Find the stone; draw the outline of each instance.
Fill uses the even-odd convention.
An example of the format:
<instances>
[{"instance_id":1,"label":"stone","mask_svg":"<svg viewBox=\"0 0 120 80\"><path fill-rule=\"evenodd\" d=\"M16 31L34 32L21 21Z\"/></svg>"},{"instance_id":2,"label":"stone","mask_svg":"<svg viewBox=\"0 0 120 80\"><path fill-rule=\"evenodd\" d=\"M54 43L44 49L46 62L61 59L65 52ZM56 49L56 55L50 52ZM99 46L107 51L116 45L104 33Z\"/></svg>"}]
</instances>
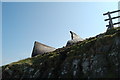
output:
<instances>
[{"instance_id":1,"label":"stone","mask_svg":"<svg viewBox=\"0 0 120 80\"><path fill-rule=\"evenodd\" d=\"M70 30L71 36L71 40L68 40L66 46L67 46L71 45L80 41L81 41L85 40L83 39L75 33L71 31Z\"/></svg>"},{"instance_id":2,"label":"stone","mask_svg":"<svg viewBox=\"0 0 120 80\"><path fill-rule=\"evenodd\" d=\"M39 42L35 41L33 50L32 54L32 58L33 57L39 54L43 54L49 52L53 52L51 51L57 50L55 48L48 46Z\"/></svg>"},{"instance_id":3,"label":"stone","mask_svg":"<svg viewBox=\"0 0 120 80\"><path fill-rule=\"evenodd\" d=\"M93 79L113 79L117 80L120 79L120 27L116 28L114 28L110 30L106 33L102 33L102 36L100 37L93 37L86 40L81 43L79 43L72 45L69 47L60 48L53 52L49 54L45 54L40 56L37 56L33 58L29 58L21 60L17 62L13 62L13 63L2 66L2 79L4 80L8 80L12 78L19 80L22 80L28 78L42 79L45 78L58 79L56 78L66 79L70 78L74 80L75 79L79 80L82 79L92 80ZM107 44L109 49L107 49L103 46L107 46ZM105 49L102 49L103 48Z\"/></svg>"}]
</instances>

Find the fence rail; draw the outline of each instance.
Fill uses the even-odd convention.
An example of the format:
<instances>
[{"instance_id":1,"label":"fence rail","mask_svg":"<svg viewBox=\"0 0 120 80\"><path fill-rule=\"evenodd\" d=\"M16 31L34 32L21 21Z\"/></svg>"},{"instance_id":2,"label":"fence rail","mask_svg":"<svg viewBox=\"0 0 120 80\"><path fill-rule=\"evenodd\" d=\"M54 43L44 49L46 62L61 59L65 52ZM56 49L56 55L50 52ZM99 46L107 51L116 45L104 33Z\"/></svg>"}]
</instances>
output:
<instances>
[{"instance_id":1,"label":"fence rail","mask_svg":"<svg viewBox=\"0 0 120 80\"><path fill-rule=\"evenodd\" d=\"M118 12L120 12L120 10L116 10L116 11L109 12L102 14L105 15L106 15L110 13L110 14Z\"/></svg>"},{"instance_id":2,"label":"fence rail","mask_svg":"<svg viewBox=\"0 0 120 80\"><path fill-rule=\"evenodd\" d=\"M114 25L120 24L120 22L115 23L114 24L112 20L115 19L120 18L120 16L112 17L111 16L112 13L120 12L120 10L116 10L116 11L109 12L102 14L104 15L108 15L109 18L107 19L105 19L105 21L109 21L109 25L106 25L106 27L108 27L109 30L111 28L114 27Z\"/></svg>"},{"instance_id":3,"label":"fence rail","mask_svg":"<svg viewBox=\"0 0 120 80\"><path fill-rule=\"evenodd\" d=\"M111 18L112 19L120 18L120 16L115 17ZM109 19L105 19L105 21L111 20Z\"/></svg>"}]
</instances>

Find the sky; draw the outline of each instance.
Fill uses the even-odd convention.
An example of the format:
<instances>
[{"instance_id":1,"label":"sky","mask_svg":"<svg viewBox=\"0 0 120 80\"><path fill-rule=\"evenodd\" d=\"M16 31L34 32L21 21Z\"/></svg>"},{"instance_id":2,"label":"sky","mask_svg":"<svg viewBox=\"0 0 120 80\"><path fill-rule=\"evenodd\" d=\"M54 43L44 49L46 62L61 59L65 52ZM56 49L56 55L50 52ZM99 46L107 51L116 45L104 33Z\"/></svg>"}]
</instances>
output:
<instances>
[{"instance_id":1,"label":"sky","mask_svg":"<svg viewBox=\"0 0 120 80\"><path fill-rule=\"evenodd\" d=\"M113 11L118 9L118 2L3 2L2 5L2 65L8 64L12 62L18 61L26 58L31 57L32 51L34 44L35 40L42 43L56 48L60 48L66 45L67 41L71 39L70 36L69 30L70 32L70 30L78 34L81 38L85 39L97 35L106 31L106 25L109 23L104 21L104 19L108 18L107 16L103 16L103 13L105 13L109 11Z\"/></svg>"},{"instance_id":2,"label":"sky","mask_svg":"<svg viewBox=\"0 0 120 80\"><path fill-rule=\"evenodd\" d=\"M0 67L2 64L2 3L0 1Z\"/></svg>"}]
</instances>

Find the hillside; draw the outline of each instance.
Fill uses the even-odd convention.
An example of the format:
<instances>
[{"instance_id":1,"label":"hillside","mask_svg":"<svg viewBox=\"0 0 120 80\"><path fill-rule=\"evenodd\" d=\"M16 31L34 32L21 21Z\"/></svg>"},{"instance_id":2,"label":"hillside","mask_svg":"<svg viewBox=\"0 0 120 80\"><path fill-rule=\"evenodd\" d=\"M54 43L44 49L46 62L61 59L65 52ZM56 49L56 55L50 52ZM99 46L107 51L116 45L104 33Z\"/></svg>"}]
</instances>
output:
<instances>
[{"instance_id":1,"label":"hillside","mask_svg":"<svg viewBox=\"0 0 120 80\"><path fill-rule=\"evenodd\" d=\"M25 78L89 78L120 78L120 27L119 27L108 30L107 32L98 35L94 37L92 37L81 42L79 42L71 46L60 48L50 53L48 53L36 56L32 58L29 58L3 66L2 67L3 75L2 73L3 79L8 78L17 78L21 80Z\"/></svg>"}]
</instances>

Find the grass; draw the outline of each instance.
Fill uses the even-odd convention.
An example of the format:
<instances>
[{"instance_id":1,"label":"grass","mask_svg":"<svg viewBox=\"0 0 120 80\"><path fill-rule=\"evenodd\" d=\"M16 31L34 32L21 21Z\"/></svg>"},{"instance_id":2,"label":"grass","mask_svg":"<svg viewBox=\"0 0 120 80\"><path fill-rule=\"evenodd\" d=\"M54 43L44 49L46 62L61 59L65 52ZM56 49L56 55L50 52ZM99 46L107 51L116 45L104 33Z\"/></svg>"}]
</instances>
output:
<instances>
[{"instance_id":1,"label":"grass","mask_svg":"<svg viewBox=\"0 0 120 80\"><path fill-rule=\"evenodd\" d=\"M99 35L104 35L100 37L97 37L98 35L95 37L90 38L85 40L82 42L78 42L78 43L71 46L66 47L58 49L56 51L46 54L36 56L32 58L28 58L23 60L17 61L19 62L14 62L10 64L9 65L18 64L25 64L26 63L30 65L33 63L34 63L43 59L43 60L47 59L51 59L55 57L60 55L60 53L64 53L65 52L66 53L67 51L68 54L75 53L77 52L74 52L79 50L79 52L85 52L89 50L91 46L92 47L95 43L96 41L99 42L104 45L104 44L108 43L109 44L110 43L109 40L111 41L114 36L119 36L120 34L119 35L120 31L120 27L116 27L118 28L113 28L109 30L105 33ZM7 65L5 65L5 66L9 66Z\"/></svg>"},{"instance_id":2,"label":"grass","mask_svg":"<svg viewBox=\"0 0 120 80\"><path fill-rule=\"evenodd\" d=\"M58 76L58 72L55 72L59 70L61 65L64 64L66 63L64 62L71 62L74 58L78 58L81 59L88 56L92 54L94 55L95 54L108 54L109 52L109 50L103 51L105 50L100 50L98 49L107 45L109 45L113 42L116 37L120 37L120 27L117 28L113 28L109 30L105 33L103 33L94 37L89 38L81 42L76 43L71 46L67 46L67 47L60 48L55 51L41 55L38 55L34 57L25 59L23 60L21 60L17 62L13 62L13 63L2 66L3 71L4 71L8 68L13 71L17 71L19 74L20 76L24 71L24 67L26 66L32 68L34 68L36 70L40 69L42 73L43 72L45 71L43 70L48 70L48 66L50 70L51 69L54 68L53 74L54 73L55 73L57 77ZM83 55L86 54L85 56ZM79 56L80 55L82 56Z\"/></svg>"}]
</instances>

